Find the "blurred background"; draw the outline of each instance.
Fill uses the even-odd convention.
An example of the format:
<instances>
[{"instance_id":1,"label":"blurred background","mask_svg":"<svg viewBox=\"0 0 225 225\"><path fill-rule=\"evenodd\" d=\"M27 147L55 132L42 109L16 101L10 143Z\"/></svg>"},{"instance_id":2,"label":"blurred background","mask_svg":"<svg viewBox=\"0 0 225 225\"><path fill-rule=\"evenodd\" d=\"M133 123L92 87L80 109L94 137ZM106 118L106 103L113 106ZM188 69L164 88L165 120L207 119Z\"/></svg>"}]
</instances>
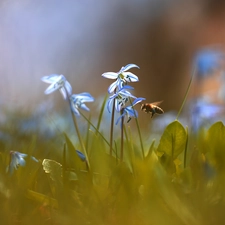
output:
<instances>
[{"instance_id":1,"label":"blurred background","mask_svg":"<svg viewBox=\"0 0 225 225\"><path fill-rule=\"evenodd\" d=\"M63 101L59 93L46 97L43 92L47 88L46 84L40 81L40 77L54 73L64 74L73 87L73 93L89 92L96 98L104 95L111 81L101 77L102 73L109 71L119 71L121 67L129 63L135 63L142 69L131 71L139 76L140 82L134 84L136 96L145 97L150 102L164 100L163 107L165 111L178 109L182 102L192 71L193 58L200 49L210 45L220 45L222 50L225 39L225 2L221 0L120 0L109 1L71 0L66 1L52 0L36 0L30 1L26 0L12 1L2 0L0 4L0 74L1 78L0 87L0 102L8 106L17 107L27 111L43 101L53 99L57 102L56 107L61 107Z\"/></svg>"}]
</instances>

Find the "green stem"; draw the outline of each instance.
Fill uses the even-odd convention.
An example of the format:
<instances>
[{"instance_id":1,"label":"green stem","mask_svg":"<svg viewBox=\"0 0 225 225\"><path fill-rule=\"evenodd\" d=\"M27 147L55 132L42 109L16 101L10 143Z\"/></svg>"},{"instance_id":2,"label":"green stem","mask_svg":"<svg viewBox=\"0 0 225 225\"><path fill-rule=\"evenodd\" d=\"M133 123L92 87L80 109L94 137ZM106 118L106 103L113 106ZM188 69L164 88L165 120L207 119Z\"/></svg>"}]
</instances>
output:
<instances>
[{"instance_id":1,"label":"green stem","mask_svg":"<svg viewBox=\"0 0 225 225\"><path fill-rule=\"evenodd\" d=\"M72 111L73 110L71 110L73 122L76 130L79 141L83 152L85 154L87 163L88 169L90 169L90 165L86 149L83 142L79 129L77 123L76 118Z\"/></svg>"},{"instance_id":2,"label":"green stem","mask_svg":"<svg viewBox=\"0 0 225 225\"><path fill-rule=\"evenodd\" d=\"M67 91L66 90L67 95L67 99L70 107L70 113L71 111L73 121L77 134L82 150L82 151L85 155L86 157L86 161L88 169L89 171L90 169L90 165L86 149L80 133L77 123L76 118L72 110L72 104L70 98L70 97Z\"/></svg>"},{"instance_id":3,"label":"green stem","mask_svg":"<svg viewBox=\"0 0 225 225\"><path fill-rule=\"evenodd\" d=\"M91 121L86 118L88 117L84 117L86 116L80 112L80 113L85 120L92 126L95 130L102 138L106 143L109 147L110 145L110 144L106 139L100 132L93 124L94 123L89 122Z\"/></svg>"},{"instance_id":4,"label":"green stem","mask_svg":"<svg viewBox=\"0 0 225 225\"><path fill-rule=\"evenodd\" d=\"M112 152L113 148L112 149L113 141L113 136L114 122L115 107L115 98L113 101L112 114L111 121L110 136L110 156L112 156Z\"/></svg>"},{"instance_id":5,"label":"green stem","mask_svg":"<svg viewBox=\"0 0 225 225\"><path fill-rule=\"evenodd\" d=\"M124 148L123 150L124 144L124 117L122 117L121 120L121 150L120 154L121 152L120 156L120 160L122 163L123 159L123 152ZM121 114L123 114L123 108L121 111Z\"/></svg>"},{"instance_id":6,"label":"green stem","mask_svg":"<svg viewBox=\"0 0 225 225\"><path fill-rule=\"evenodd\" d=\"M194 68L193 71L192 75L187 88L183 101L181 106L179 110L176 118L177 121L183 109L185 103L187 99L187 97L189 93L190 89L194 76L195 72L196 72L196 68Z\"/></svg>"},{"instance_id":7,"label":"green stem","mask_svg":"<svg viewBox=\"0 0 225 225\"><path fill-rule=\"evenodd\" d=\"M187 159L187 154L188 140L188 127L186 127L187 137L185 146L184 155L184 168L186 168L186 165L187 161L186 163Z\"/></svg>"},{"instance_id":8,"label":"green stem","mask_svg":"<svg viewBox=\"0 0 225 225\"><path fill-rule=\"evenodd\" d=\"M138 130L139 138L141 146L142 154L143 160L145 158L144 149L142 138L139 124L138 119L139 118L135 117L136 125Z\"/></svg>"},{"instance_id":9,"label":"green stem","mask_svg":"<svg viewBox=\"0 0 225 225\"><path fill-rule=\"evenodd\" d=\"M134 107L133 107L131 99L129 98L130 103L132 106L135 116L135 120L138 131L138 134L141 146L142 155L143 159L145 158L144 149L142 138L141 134L140 127L136 113Z\"/></svg>"}]
</instances>

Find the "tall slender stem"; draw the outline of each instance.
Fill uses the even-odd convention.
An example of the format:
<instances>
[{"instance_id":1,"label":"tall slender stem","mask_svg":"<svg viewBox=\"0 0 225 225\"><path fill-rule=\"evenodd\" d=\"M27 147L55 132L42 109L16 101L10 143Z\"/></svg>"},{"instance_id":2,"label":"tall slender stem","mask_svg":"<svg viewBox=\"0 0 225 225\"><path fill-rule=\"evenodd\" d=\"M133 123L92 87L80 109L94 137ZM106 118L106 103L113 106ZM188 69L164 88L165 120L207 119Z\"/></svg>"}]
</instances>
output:
<instances>
[{"instance_id":1,"label":"tall slender stem","mask_svg":"<svg viewBox=\"0 0 225 225\"><path fill-rule=\"evenodd\" d=\"M112 154L113 146L112 148L113 142L113 135L114 125L114 121L115 107L115 98L113 101L112 114L111 121L110 136L110 156L112 156Z\"/></svg>"},{"instance_id":2,"label":"tall slender stem","mask_svg":"<svg viewBox=\"0 0 225 225\"><path fill-rule=\"evenodd\" d=\"M177 121L181 113L185 103L187 99L187 97L189 93L192 82L196 71L196 67L194 67L192 75L187 88L183 101L181 106L179 110L176 118Z\"/></svg>"},{"instance_id":3,"label":"tall slender stem","mask_svg":"<svg viewBox=\"0 0 225 225\"><path fill-rule=\"evenodd\" d=\"M138 130L139 138L141 146L142 155L143 159L145 158L144 149L142 138L139 124L138 119L139 118L135 117L136 125Z\"/></svg>"},{"instance_id":4,"label":"tall slender stem","mask_svg":"<svg viewBox=\"0 0 225 225\"><path fill-rule=\"evenodd\" d=\"M123 146L124 148L124 118L122 115L121 122L121 146L120 159L121 163L123 160L123 156L124 152L122 151L124 151ZM123 108L121 111L121 114L123 114Z\"/></svg>"},{"instance_id":5,"label":"tall slender stem","mask_svg":"<svg viewBox=\"0 0 225 225\"><path fill-rule=\"evenodd\" d=\"M183 165L184 163L184 168L186 168L187 160L187 154L188 140L188 127L186 127L187 137L185 146L184 155L184 162Z\"/></svg>"},{"instance_id":6,"label":"tall slender stem","mask_svg":"<svg viewBox=\"0 0 225 225\"><path fill-rule=\"evenodd\" d=\"M70 99L70 95L69 97L68 92L66 92L67 94L67 99L70 107L70 111L72 115L73 122L75 127L75 129L77 133L78 138L82 149L82 152L85 154L86 158L86 159L88 170L90 170L90 165L86 149L81 136L78 126L75 115L74 114L72 110L72 104Z\"/></svg>"},{"instance_id":7,"label":"tall slender stem","mask_svg":"<svg viewBox=\"0 0 225 225\"><path fill-rule=\"evenodd\" d=\"M79 129L77 123L76 118L72 111L71 109L71 112L73 121L77 134L82 150L86 157L86 158L88 169L90 169L90 165L86 149L83 142Z\"/></svg>"},{"instance_id":8,"label":"tall slender stem","mask_svg":"<svg viewBox=\"0 0 225 225\"><path fill-rule=\"evenodd\" d=\"M143 159L145 158L144 149L142 138L139 124L138 120L134 107L133 107L131 99L129 98L130 103L132 106L135 116L135 120L138 131L139 138L141 146L142 155Z\"/></svg>"}]
</instances>

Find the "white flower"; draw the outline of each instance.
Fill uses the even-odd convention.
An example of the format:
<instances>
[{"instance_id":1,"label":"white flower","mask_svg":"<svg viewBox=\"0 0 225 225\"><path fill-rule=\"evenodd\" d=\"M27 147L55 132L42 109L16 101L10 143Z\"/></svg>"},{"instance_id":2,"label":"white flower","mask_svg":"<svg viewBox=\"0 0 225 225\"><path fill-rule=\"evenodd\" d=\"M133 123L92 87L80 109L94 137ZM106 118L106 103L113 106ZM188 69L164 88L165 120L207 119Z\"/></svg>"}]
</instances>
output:
<instances>
[{"instance_id":1,"label":"white flower","mask_svg":"<svg viewBox=\"0 0 225 225\"><path fill-rule=\"evenodd\" d=\"M86 92L83 93L78 94L74 94L70 96L71 108L74 113L76 116L80 116L80 114L78 110L80 108L84 110L89 111L89 108L83 103L86 102L93 102L94 100L95 99L91 96L92 95Z\"/></svg>"},{"instance_id":2,"label":"white flower","mask_svg":"<svg viewBox=\"0 0 225 225\"><path fill-rule=\"evenodd\" d=\"M57 90L59 90L63 96L64 99L67 99L67 96L70 96L72 93L72 88L70 84L63 75L52 74L52 75L42 77L41 80L44 82L52 84L46 89L44 93L47 94L49 94Z\"/></svg>"},{"instance_id":3,"label":"white flower","mask_svg":"<svg viewBox=\"0 0 225 225\"><path fill-rule=\"evenodd\" d=\"M124 67L121 68L119 72L107 72L102 74L103 77L110 79L116 79L116 81L111 84L108 89L108 93L112 93L117 87L120 89L129 82L137 82L139 80L137 76L134 74L130 72L128 72L126 71L132 68L140 68L137 65L133 64L129 64Z\"/></svg>"},{"instance_id":4,"label":"white flower","mask_svg":"<svg viewBox=\"0 0 225 225\"><path fill-rule=\"evenodd\" d=\"M131 119L131 117L133 117L137 118L138 116L138 112L133 108L134 106L135 105L139 103L144 100L145 100L145 98L139 97L140 98L136 98L131 105L126 107L122 109L122 113L120 117L117 119L116 124L118 124L118 123L123 117L127 116L128 117L127 124Z\"/></svg>"},{"instance_id":5,"label":"white flower","mask_svg":"<svg viewBox=\"0 0 225 225\"><path fill-rule=\"evenodd\" d=\"M110 107L114 99L115 99L115 108L117 112L120 112L121 108L121 107L125 106L126 102L130 99L128 98L135 98L133 99L137 98L134 96L128 91L125 89L129 89L133 90L134 88L130 86L124 86L124 87L111 96L110 96L107 104L107 108L110 113Z\"/></svg>"}]
</instances>

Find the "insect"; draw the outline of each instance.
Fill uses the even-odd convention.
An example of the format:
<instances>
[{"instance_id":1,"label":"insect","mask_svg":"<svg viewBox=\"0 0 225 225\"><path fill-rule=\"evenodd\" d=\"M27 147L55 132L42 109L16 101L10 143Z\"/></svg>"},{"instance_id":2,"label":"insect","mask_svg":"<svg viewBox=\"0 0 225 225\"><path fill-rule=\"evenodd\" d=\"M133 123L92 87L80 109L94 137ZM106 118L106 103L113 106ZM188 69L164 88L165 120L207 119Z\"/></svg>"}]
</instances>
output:
<instances>
[{"instance_id":1,"label":"insect","mask_svg":"<svg viewBox=\"0 0 225 225\"><path fill-rule=\"evenodd\" d=\"M155 115L153 114L162 114L165 112L158 106L162 101L159 102L150 103L142 104L141 106L141 110L147 113L151 113L151 115L152 113L151 118Z\"/></svg>"}]
</instances>

